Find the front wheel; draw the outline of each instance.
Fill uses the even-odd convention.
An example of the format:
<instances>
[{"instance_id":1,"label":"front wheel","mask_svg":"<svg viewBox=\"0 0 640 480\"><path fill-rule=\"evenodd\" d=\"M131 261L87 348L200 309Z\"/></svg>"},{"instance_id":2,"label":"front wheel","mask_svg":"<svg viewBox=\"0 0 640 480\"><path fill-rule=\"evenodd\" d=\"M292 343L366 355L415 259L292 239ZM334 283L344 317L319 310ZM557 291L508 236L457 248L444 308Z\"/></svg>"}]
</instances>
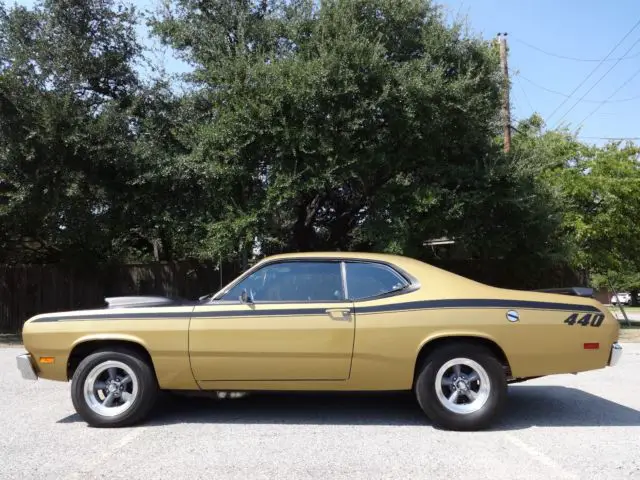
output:
<instances>
[{"instance_id":1,"label":"front wheel","mask_svg":"<svg viewBox=\"0 0 640 480\"><path fill-rule=\"evenodd\" d=\"M478 345L462 343L439 348L430 355L423 364L415 383L415 391L418 402L421 408L436 426L451 430L480 430L488 427L495 419L503 408L507 394L507 384L502 365L489 350Z\"/></svg>"},{"instance_id":2,"label":"front wheel","mask_svg":"<svg viewBox=\"0 0 640 480\"><path fill-rule=\"evenodd\" d=\"M135 353L127 350L102 350L87 356L79 365L72 378L71 395L74 407L79 415L90 425L96 427L118 427L129 426L139 422L148 414L154 404L158 394L158 387L152 367L142 358Z\"/></svg>"}]
</instances>

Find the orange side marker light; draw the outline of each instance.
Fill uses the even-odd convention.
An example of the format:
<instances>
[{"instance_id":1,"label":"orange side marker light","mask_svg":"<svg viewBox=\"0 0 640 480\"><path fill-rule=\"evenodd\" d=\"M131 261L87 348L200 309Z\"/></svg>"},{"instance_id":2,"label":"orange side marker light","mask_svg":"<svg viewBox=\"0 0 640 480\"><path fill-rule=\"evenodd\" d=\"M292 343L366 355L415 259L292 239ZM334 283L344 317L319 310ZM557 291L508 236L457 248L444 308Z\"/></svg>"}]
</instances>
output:
<instances>
[{"instance_id":1,"label":"orange side marker light","mask_svg":"<svg viewBox=\"0 0 640 480\"><path fill-rule=\"evenodd\" d=\"M40 356L39 361L41 364L52 364L55 362L55 358L53 357L41 357Z\"/></svg>"}]
</instances>

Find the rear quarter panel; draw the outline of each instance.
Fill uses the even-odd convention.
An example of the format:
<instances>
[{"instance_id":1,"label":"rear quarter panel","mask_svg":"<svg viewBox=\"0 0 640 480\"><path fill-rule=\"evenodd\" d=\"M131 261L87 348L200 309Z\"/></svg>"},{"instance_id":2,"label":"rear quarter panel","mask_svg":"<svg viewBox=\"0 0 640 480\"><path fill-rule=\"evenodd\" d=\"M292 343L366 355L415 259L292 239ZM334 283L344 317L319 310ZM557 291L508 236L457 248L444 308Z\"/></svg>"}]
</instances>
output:
<instances>
[{"instance_id":1,"label":"rear quarter panel","mask_svg":"<svg viewBox=\"0 0 640 480\"><path fill-rule=\"evenodd\" d=\"M390 390L410 388L412 383L416 359L423 346L436 339L448 337L474 337L490 340L501 348L508 360L512 377L544 376L554 374L579 372L606 367L611 345L617 340L619 324L608 314L600 327L594 327L577 325L569 326L563 322L572 312L525 309L517 309L520 315L519 322L509 322L506 318L507 308L470 309L445 309L356 314L357 325L351 378L352 386L367 389L377 386ZM599 343L597 351L584 349L584 343Z\"/></svg>"},{"instance_id":2,"label":"rear quarter panel","mask_svg":"<svg viewBox=\"0 0 640 480\"><path fill-rule=\"evenodd\" d=\"M594 300L563 295L500 289L478 283L429 267L418 273L421 284L420 288L412 293L381 299L356 303L356 329L352 369L350 381L353 388L372 389L380 388L393 390L411 388L413 380L416 359L422 347L432 341L444 337L477 337L491 340L501 348L507 357L513 377L526 377L579 372L606 367L611 345L618 339L619 323L606 308ZM605 318L599 327L564 323L572 313L578 313L578 320L586 314L602 314ZM520 315L517 322L508 321L506 313L513 309ZM585 350L584 343L599 343L599 349ZM412 304L420 305L419 309L406 308Z\"/></svg>"}]
</instances>

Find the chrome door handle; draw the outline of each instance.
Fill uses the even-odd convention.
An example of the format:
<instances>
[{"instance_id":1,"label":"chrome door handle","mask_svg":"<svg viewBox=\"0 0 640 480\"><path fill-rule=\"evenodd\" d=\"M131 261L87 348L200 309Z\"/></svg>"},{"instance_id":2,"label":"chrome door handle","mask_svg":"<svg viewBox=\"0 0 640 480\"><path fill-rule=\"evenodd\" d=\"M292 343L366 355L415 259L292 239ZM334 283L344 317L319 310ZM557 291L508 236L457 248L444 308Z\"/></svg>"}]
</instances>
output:
<instances>
[{"instance_id":1,"label":"chrome door handle","mask_svg":"<svg viewBox=\"0 0 640 480\"><path fill-rule=\"evenodd\" d=\"M338 321L350 321L351 317L351 309L327 309L326 312L333 320Z\"/></svg>"}]
</instances>

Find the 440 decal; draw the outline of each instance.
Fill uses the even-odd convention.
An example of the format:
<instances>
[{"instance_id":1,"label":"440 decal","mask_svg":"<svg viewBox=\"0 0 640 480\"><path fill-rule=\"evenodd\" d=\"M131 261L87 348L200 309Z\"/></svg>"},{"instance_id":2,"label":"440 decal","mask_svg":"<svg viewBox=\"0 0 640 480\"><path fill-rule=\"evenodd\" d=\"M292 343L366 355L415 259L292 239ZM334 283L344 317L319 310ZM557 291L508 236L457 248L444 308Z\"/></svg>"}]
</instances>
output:
<instances>
[{"instance_id":1,"label":"440 decal","mask_svg":"<svg viewBox=\"0 0 640 480\"><path fill-rule=\"evenodd\" d=\"M571 326L577 324L583 326L600 327L604 321L605 315L603 314L590 314L590 313L583 315L580 319L578 313L574 313L566 318L563 323Z\"/></svg>"}]
</instances>

